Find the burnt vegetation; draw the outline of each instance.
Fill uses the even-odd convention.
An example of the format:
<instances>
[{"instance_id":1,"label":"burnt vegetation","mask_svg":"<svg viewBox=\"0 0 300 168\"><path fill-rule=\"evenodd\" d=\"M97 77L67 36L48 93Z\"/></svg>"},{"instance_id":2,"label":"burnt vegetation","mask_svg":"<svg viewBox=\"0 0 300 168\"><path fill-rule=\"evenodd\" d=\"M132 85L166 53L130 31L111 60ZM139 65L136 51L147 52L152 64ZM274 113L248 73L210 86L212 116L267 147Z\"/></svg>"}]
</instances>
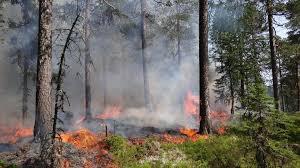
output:
<instances>
[{"instance_id":1,"label":"burnt vegetation","mask_svg":"<svg viewBox=\"0 0 300 168\"><path fill-rule=\"evenodd\" d=\"M16 0L6 1L0 0L0 128L0 168L26 167L65 168L149 168L168 167L181 168L276 167L296 168L300 167L300 39L300 2L296 0L115 0L41 0L37 1L25 0Z\"/></svg>"}]
</instances>

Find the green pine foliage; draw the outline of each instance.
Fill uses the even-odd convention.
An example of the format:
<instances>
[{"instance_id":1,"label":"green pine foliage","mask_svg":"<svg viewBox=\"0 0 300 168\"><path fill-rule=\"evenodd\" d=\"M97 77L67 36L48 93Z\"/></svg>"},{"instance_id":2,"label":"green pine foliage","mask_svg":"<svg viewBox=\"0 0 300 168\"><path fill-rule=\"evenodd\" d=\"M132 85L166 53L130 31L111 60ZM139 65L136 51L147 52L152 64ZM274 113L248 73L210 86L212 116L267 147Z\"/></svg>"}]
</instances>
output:
<instances>
[{"instance_id":1,"label":"green pine foliage","mask_svg":"<svg viewBox=\"0 0 300 168\"><path fill-rule=\"evenodd\" d=\"M278 54L278 59L280 62L280 84L281 90L280 90L282 106L284 106L284 111L293 112L298 111L298 96L299 92L298 85L299 80L298 73L298 65L300 65L300 45L294 43L290 41L287 41L283 39L279 41ZM291 99L292 96L295 99Z\"/></svg>"}]
</instances>

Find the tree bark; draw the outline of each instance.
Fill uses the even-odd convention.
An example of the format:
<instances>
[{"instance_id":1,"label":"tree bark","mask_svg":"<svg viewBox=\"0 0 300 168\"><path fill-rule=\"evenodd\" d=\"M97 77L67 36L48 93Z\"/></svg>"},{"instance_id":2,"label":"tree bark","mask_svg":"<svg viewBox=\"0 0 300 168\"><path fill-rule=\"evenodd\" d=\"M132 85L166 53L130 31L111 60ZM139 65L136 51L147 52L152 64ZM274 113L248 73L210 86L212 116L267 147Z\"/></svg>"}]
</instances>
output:
<instances>
[{"instance_id":1,"label":"tree bark","mask_svg":"<svg viewBox=\"0 0 300 168\"><path fill-rule=\"evenodd\" d=\"M52 140L51 144L54 146L57 133L57 127L58 113L60 109L63 113L64 111L65 92L63 90L63 85L64 67L63 69L65 62L65 54L70 42L73 31L79 18L80 14L77 14L76 18L72 24L72 26L69 32L65 43L63 49L60 59L59 66L59 70L56 82L55 102L55 108L53 120L52 131L52 136L51 140ZM51 166L49 167L54 167L55 158L53 157L52 156L51 161ZM52 148L52 152L53 156L54 156L55 152L55 148Z\"/></svg>"},{"instance_id":2,"label":"tree bark","mask_svg":"<svg viewBox=\"0 0 300 168\"><path fill-rule=\"evenodd\" d=\"M199 133L204 135L205 131L210 132L208 125L208 115L209 111L208 107L209 103L208 77L208 1L206 0L202 0L201 2L200 0L199 17L200 21L199 22L199 66L200 74L199 78L200 82L200 112L199 111L200 117L200 122Z\"/></svg>"},{"instance_id":3,"label":"tree bark","mask_svg":"<svg viewBox=\"0 0 300 168\"><path fill-rule=\"evenodd\" d=\"M23 53L23 87L22 106L22 122L24 126L25 122L25 121L28 115L28 97L29 93L28 84L29 63L28 61L30 54L34 54L32 53ZM32 1L23 1L22 4L22 8L23 20L26 26L28 24L32 21L32 19L29 14L29 10L32 10L32 5L33 7ZM32 50L29 51L32 52Z\"/></svg>"},{"instance_id":4,"label":"tree bark","mask_svg":"<svg viewBox=\"0 0 300 168\"><path fill-rule=\"evenodd\" d=\"M275 108L278 109L279 109L279 100L278 83L278 79L277 74L278 76L278 70L277 66L276 61L274 38L273 21L273 5L272 0L267 0L267 7L268 19L269 37L270 48L271 60L272 77L273 85L273 93Z\"/></svg>"},{"instance_id":5,"label":"tree bark","mask_svg":"<svg viewBox=\"0 0 300 168\"><path fill-rule=\"evenodd\" d=\"M297 102L298 108L297 108L300 113L300 65L298 62L297 64L297 74L298 72L297 77L297 91L298 101Z\"/></svg>"},{"instance_id":6,"label":"tree bark","mask_svg":"<svg viewBox=\"0 0 300 168\"><path fill-rule=\"evenodd\" d=\"M245 107L245 106L243 101L245 97L245 74L244 63L243 52L239 52L240 57L241 61L240 59L241 63L240 70L241 79L240 77L240 98L241 108L244 109Z\"/></svg>"},{"instance_id":7,"label":"tree bark","mask_svg":"<svg viewBox=\"0 0 300 168\"><path fill-rule=\"evenodd\" d=\"M179 68L180 67L182 58L181 49L181 38L180 23L180 19L178 18L177 17L176 21L177 41L177 51L178 61L177 59L178 63ZM177 14L180 14L180 11L179 4L176 5Z\"/></svg>"},{"instance_id":8,"label":"tree bark","mask_svg":"<svg viewBox=\"0 0 300 168\"><path fill-rule=\"evenodd\" d=\"M28 72L29 64L27 59L24 55L23 66L23 89L22 106L22 122L24 126L25 122L25 121L28 115L28 97L29 93L28 86Z\"/></svg>"},{"instance_id":9,"label":"tree bark","mask_svg":"<svg viewBox=\"0 0 300 168\"><path fill-rule=\"evenodd\" d=\"M103 111L104 111L107 105L107 77L106 64L107 60L106 62L106 57L104 54L102 57L102 81L103 86L102 84L103 94Z\"/></svg>"},{"instance_id":10,"label":"tree bark","mask_svg":"<svg viewBox=\"0 0 300 168\"><path fill-rule=\"evenodd\" d=\"M177 46L178 60L178 66L182 65L181 64L182 59L181 48L181 44L180 33L179 35L180 31L180 23L178 18L177 21L177 30L178 34L177 41Z\"/></svg>"},{"instance_id":11,"label":"tree bark","mask_svg":"<svg viewBox=\"0 0 300 168\"><path fill-rule=\"evenodd\" d=\"M146 17L146 1L144 0L140 0L141 6L141 33L142 51L142 61L143 69L144 87L144 95L146 111L147 109L149 113L150 112L152 111L150 101L149 83L148 72L147 63L147 59L146 52L145 50L147 45L146 42L146 37L145 33L146 27L145 21Z\"/></svg>"},{"instance_id":12,"label":"tree bark","mask_svg":"<svg viewBox=\"0 0 300 168\"><path fill-rule=\"evenodd\" d=\"M52 85L51 87L52 71L52 32L51 28L52 22L52 0L39 0L39 21L38 44L38 53L37 66L36 101L36 113L34 129L34 135L36 140L44 139L48 136L51 131L52 119L52 102L51 93Z\"/></svg>"},{"instance_id":13,"label":"tree bark","mask_svg":"<svg viewBox=\"0 0 300 168\"><path fill-rule=\"evenodd\" d=\"M234 93L233 80L231 74L228 74L231 76L229 77L230 83L230 89L231 103L231 115L234 115L235 109L234 108L235 100Z\"/></svg>"},{"instance_id":14,"label":"tree bark","mask_svg":"<svg viewBox=\"0 0 300 168\"><path fill-rule=\"evenodd\" d=\"M90 54L90 0L86 0L85 13L84 33L85 53L85 119L89 120L90 119L92 118L91 105L91 76L92 62Z\"/></svg>"},{"instance_id":15,"label":"tree bark","mask_svg":"<svg viewBox=\"0 0 300 168\"><path fill-rule=\"evenodd\" d=\"M54 144L54 142L56 135L56 128L58 116L59 109L60 110L64 111L64 98L65 94L63 90L63 82L64 72L65 58L66 51L68 48L71 40L71 36L78 20L80 15L81 14L77 14L76 18L72 24L72 26L69 32L65 43L63 49L60 59L59 66L59 70L58 75L56 80L56 84L55 103L55 107L53 123L52 132L53 132L52 137L52 144Z\"/></svg>"},{"instance_id":16,"label":"tree bark","mask_svg":"<svg viewBox=\"0 0 300 168\"><path fill-rule=\"evenodd\" d=\"M240 93L241 101L241 108L244 109L245 107L245 106L243 102L243 101L245 97L245 84L244 73L242 70L241 75L242 73L242 79L240 80L241 94Z\"/></svg>"},{"instance_id":17,"label":"tree bark","mask_svg":"<svg viewBox=\"0 0 300 168\"><path fill-rule=\"evenodd\" d=\"M285 109L285 102L283 92L282 77L282 73L281 62L279 58L278 62L279 60L279 77L280 85L279 83L280 88L280 92L281 102L281 109L284 113Z\"/></svg>"}]
</instances>

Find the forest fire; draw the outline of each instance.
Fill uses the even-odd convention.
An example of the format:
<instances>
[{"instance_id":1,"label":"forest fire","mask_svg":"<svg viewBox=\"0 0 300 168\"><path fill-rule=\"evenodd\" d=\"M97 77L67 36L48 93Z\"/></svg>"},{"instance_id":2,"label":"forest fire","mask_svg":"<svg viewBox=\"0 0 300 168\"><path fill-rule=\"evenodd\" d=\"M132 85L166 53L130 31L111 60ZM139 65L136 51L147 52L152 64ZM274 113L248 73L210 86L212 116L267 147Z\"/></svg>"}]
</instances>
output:
<instances>
[{"instance_id":1,"label":"forest fire","mask_svg":"<svg viewBox=\"0 0 300 168\"><path fill-rule=\"evenodd\" d=\"M200 119L199 114L199 108L198 110L199 104L199 96L195 95L190 91L188 91L184 100L184 104L185 116L187 118L195 118L198 123ZM225 133L226 131L226 124L229 120L230 119L230 115L226 112L221 109L221 111L211 111L209 112L209 116L211 123L216 131L217 134L221 135ZM189 137L191 137L197 133L195 130L188 128L184 128L180 129L180 131L181 133L186 135Z\"/></svg>"},{"instance_id":2,"label":"forest fire","mask_svg":"<svg viewBox=\"0 0 300 168\"><path fill-rule=\"evenodd\" d=\"M115 119L119 117L121 113L122 109L120 105L115 105L117 106L109 106L105 108L104 112L96 116L96 118L101 119Z\"/></svg>"},{"instance_id":3,"label":"forest fire","mask_svg":"<svg viewBox=\"0 0 300 168\"><path fill-rule=\"evenodd\" d=\"M7 143L14 144L16 143L18 139L32 136L33 134L33 130L31 128L27 128L17 127L13 128L5 126L0 126L0 143Z\"/></svg>"},{"instance_id":4,"label":"forest fire","mask_svg":"<svg viewBox=\"0 0 300 168\"><path fill-rule=\"evenodd\" d=\"M96 146L99 140L99 136L98 138L97 135L86 129L80 129L75 131L66 133L61 135L62 142L69 143L80 149L90 149Z\"/></svg>"},{"instance_id":5,"label":"forest fire","mask_svg":"<svg viewBox=\"0 0 300 168\"><path fill-rule=\"evenodd\" d=\"M201 139L207 139L210 137L207 135L203 135L195 134L191 136L186 135L188 136L187 137L172 135L168 134L164 133L166 134L163 134L163 139L168 142L176 144L181 144L187 141L193 141L193 142L197 141Z\"/></svg>"},{"instance_id":6,"label":"forest fire","mask_svg":"<svg viewBox=\"0 0 300 168\"><path fill-rule=\"evenodd\" d=\"M78 130L66 133L61 135L62 141L66 143L71 144L76 148L79 150L83 150L85 154L88 154L89 156L85 158L83 158L81 167L85 168L96 167L100 167L115 168L117 167L113 162L111 157L109 156L108 147L105 141L105 137L100 134L96 134L89 130L85 129L80 129ZM73 167L72 162L71 164L70 160L66 159L63 165L64 168Z\"/></svg>"},{"instance_id":7,"label":"forest fire","mask_svg":"<svg viewBox=\"0 0 300 168\"><path fill-rule=\"evenodd\" d=\"M77 120L75 122L76 125L80 124L85 120L85 116L82 116Z\"/></svg>"},{"instance_id":8,"label":"forest fire","mask_svg":"<svg viewBox=\"0 0 300 168\"><path fill-rule=\"evenodd\" d=\"M198 116L198 112L199 100L199 96L193 95L191 91L188 91L186 96L184 100L184 108L185 114L194 116Z\"/></svg>"},{"instance_id":9,"label":"forest fire","mask_svg":"<svg viewBox=\"0 0 300 168\"><path fill-rule=\"evenodd\" d=\"M197 134L197 130L193 129L186 128L182 128L179 130L181 134L187 135L188 137L192 137Z\"/></svg>"}]
</instances>

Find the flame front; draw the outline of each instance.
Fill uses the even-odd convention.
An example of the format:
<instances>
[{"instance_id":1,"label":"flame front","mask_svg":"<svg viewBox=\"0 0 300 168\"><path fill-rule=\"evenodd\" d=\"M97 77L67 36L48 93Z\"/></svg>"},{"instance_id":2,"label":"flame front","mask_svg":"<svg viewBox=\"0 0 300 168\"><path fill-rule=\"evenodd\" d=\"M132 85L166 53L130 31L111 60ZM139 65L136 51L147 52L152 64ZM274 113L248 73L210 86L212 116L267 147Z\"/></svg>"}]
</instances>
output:
<instances>
[{"instance_id":1,"label":"flame front","mask_svg":"<svg viewBox=\"0 0 300 168\"><path fill-rule=\"evenodd\" d=\"M5 126L0 126L0 143L9 143L13 144L17 142L18 140L19 139L32 136L33 134L33 129L29 128L23 128L18 126L14 128L9 127Z\"/></svg>"},{"instance_id":2,"label":"flame front","mask_svg":"<svg viewBox=\"0 0 300 168\"><path fill-rule=\"evenodd\" d=\"M187 115L197 116L198 114L199 98L199 96L197 96L193 95L191 91L188 91L188 92L185 98L184 103L184 110Z\"/></svg>"},{"instance_id":3,"label":"flame front","mask_svg":"<svg viewBox=\"0 0 300 168\"><path fill-rule=\"evenodd\" d=\"M190 91L188 91L185 97L184 102L184 112L186 120L186 123L189 123L191 118L199 123L200 119L199 112L199 108L200 102L199 96L195 95ZM229 119L230 119L230 115L223 109L219 109L222 111L210 111L208 115L213 127L214 131L220 135L224 134L226 131L226 125ZM197 134L196 130L192 129L187 126L189 124L186 124L185 127L180 129L180 132L185 135L189 137L192 137Z\"/></svg>"},{"instance_id":4,"label":"flame front","mask_svg":"<svg viewBox=\"0 0 300 168\"><path fill-rule=\"evenodd\" d=\"M96 146L99 140L98 139L97 135L86 129L80 129L76 131L63 134L61 136L63 142L69 143L75 146L80 149L90 149Z\"/></svg>"},{"instance_id":5,"label":"flame front","mask_svg":"<svg viewBox=\"0 0 300 168\"><path fill-rule=\"evenodd\" d=\"M120 105L115 105L117 106L112 106L106 107L103 113L96 116L96 118L103 119L115 119L119 117L121 113L122 109Z\"/></svg>"},{"instance_id":6,"label":"flame front","mask_svg":"<svg viewBox=\"0 0 300 168\"><path fill-rule=\"evenodd\" d=\"M194 129L184 128L182 128L179 130L180 132L181 133L188 136L188 137L192 137L197 134L197 131Z\"/></svg>"}]
</instances>

